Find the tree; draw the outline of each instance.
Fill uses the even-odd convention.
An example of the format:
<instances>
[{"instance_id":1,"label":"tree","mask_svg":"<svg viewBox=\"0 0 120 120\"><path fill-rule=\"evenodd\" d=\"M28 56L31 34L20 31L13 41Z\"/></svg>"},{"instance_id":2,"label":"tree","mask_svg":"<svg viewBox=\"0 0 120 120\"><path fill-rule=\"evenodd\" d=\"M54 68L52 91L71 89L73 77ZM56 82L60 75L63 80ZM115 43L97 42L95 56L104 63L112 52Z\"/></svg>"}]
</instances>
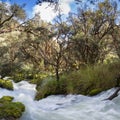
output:
<instances>
[{"instance_id":1,"label":"tree","mask_svg":"<svg viewBox=\"0 0 120 120\"><path fill-rule=\"evenodd\" d=\"M58 4L60 0L37 0L37 4L42 4L40 3L46 2ZM88 2L92 3L92 4L96 2L96 0L88 0ZM73 0L78 3L79 3L83 1L84 0Z\"/></svg>"},{"instance_id":2,"label":"tree","mask_svg":"<svg viewBox=\"0 0 120 120\"><path fill-rule=\"evenodd\" d=\"M18 20L24 20L26 17L25 11L24 11L22 6L17 5L17 4L10 5L6 4L8 3L0 2L0 33L3 33L7 31L9 32L11 31L7 29L12 26L11 25L10 23L14 23L15 22L16 24L16 21L19 25Z\"/></svg>"},{"instance_id":3,"label":"tree","mask_svg":"<svg viewBox=\"0 0 120 120\"><path fill-rule=\"evenodd\" d=\"M113 47L114 47L117 54L120 59L120 26L116 25L115 25L112 32L111 33L112 38L113 42L112 41Z\"/></svg>"},{"instance_id":4,"label":"tree","mask_svg":"<svg viewBox=\"0 0 120 120\"><path fill-rule=\"evenodd\" d=\"M35 19L31 21L30 24L28 24L26 31L28 36L26 40L24 41L22 47L21 45L21 49L24 55L29 57L27 58L32 60L35 64L40 65L43 60L45 70L49 69L50 65L54 70L56 75L56 79L59 83L59 75L60 69L64 68L63 67L63 64L65 64L65 62L63 62L64 57L65 58L64 54L65 48L65 40L66 38L65 31L63 31L65 27L64 28L64 23L56 23L56 25L51 25L47 23L41 22L38 26L37 24L34 29L34 26L36 24L40 21L37 22L36 20L35 24L32 22L34 22ZM32 39L30 36L32 33L34 37ZM33 23L33 26L30 27L29 25L31 24Z\"/></svg>"},{"instance_id":5,"label":"tree","mask_svg":"<svg viewBox=\"0 0 120 120\"><path fill-rule=\"evenodd\" d=\"M99 62L103 62L103 61L108 53L110 52L112 48L111 46L112 40L110 36L110 35L113 30L113 26L114 28L117 12L116 13L117 9L115 2L114 4L112 4L107 0L98 4L98 8L94 11L90 10L85 10L81 8L79 10L77 15L74 15L74 14L69 17L69 19L71 27L71 49L72 54L73 52L74 58L79 62L77 63L94 64Z\"/></svg>"},{"instance_id":6,"label":"tree","mask_svg":"<svg viewBox=\"0 0 120 120\"><path fill-rule=\"evenodd\" d=\"M26 17L25 10L24 12L23 6L20 6L16 4L10 5L8 5L8 4L4 2L0 2L0 44L1 42L0 47L1 51L0 52L0 62L1 60L0 66L1 68L0 73L3 77L9 74L11 74L12 71L13 73L13 67L15 70L15 64L17 56L17 54L19 47L18 43L19 43L17 38L16 37L20 35L16 32L16 31L16 29L20 24L19 20L21 21L25 19ZM14 33L15 31L16 33L14 36ZM11 32L14 31L13 33Z\"/></svg>"},{"instance_id":7,"label":"tree","mask_svg":"<svg viewBox=\"0 0 120 120\"><path fill-rule=\"evenodd\" d=\"M56 3L60 2L58 1L60 0L37 0L37 4L41 4L43 2Z\"/></svg>"}]
</instances>

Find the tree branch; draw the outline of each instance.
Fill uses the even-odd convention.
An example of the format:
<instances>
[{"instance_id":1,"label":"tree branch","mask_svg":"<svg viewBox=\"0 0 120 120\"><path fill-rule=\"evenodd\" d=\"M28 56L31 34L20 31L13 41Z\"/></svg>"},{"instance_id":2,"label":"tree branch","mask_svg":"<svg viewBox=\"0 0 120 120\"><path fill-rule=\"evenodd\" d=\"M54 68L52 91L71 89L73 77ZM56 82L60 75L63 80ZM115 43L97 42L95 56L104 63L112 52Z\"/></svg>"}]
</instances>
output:
<instances>
[{"instance_id":1,"label":"tree branch","mask_svg":"<svg viewBox=\"0 0 120 120\"><path fill-rule=\"evenodd\" d=\"M0 28L3 27L4 24L8 21L12 19L14 15L14 13L6 19L0 23Z\"/></svg>"}]
</instances>

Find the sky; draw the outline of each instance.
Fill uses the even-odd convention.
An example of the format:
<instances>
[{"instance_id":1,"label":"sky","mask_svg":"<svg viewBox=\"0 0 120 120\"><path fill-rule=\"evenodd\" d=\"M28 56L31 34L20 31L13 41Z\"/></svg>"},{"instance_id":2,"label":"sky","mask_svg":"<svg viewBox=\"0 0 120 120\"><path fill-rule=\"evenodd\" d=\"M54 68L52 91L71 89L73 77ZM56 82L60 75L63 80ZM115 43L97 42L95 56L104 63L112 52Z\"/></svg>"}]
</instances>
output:
<instances>
[{"instance_id":1,"label":"sky","mask_svg":"<svg viewBox=\"0 0 120 120\"><path fill-rule=\"evenodd\" d=\"M24 9L25 9L28 17L31 18L36 14L36 13L40 15L41 19L47 22L50 22L57 16L58 12L55 12L54 7L52 7L50 6L49 8L49 3L44 2L40 7L40 5L36 5L36 0L3 0L1 1L7 2L11 4L16 3L20 5L24 4L25 3L26 5ZM61 13L65 15L66 16L67 16L69 12L74 11L76 10L76 6L74 2L73 1L75 0L60 0L60 5Z\"/></svg>"},{"instance_id":2,"label":"sky","mask_svg":"<svg viewBox=\"0 0 120 120\"><path fill-rule=\"evenodd\" d=\"M45 2L40 6L41 5L36 5L36 1L38 0L1 0L4 2L8 2L10 4L16 3L20 5L23 5L25 3L26 5L24 9L25 9L27 14L28 18L30 18L34 17L35 14L39 14L42 20L46 21L47 22L52 22L55 17L56 19L56 17L58 13L59 12L55 12L54 9L54 7L50 7L49 5L50 4ZM60 7L62 11L62 15L63 13L66 18L68 14L70 12L76 12L77 10L77 4L75 4L74 0L59 0L60 2ZM88 2L89 0L84 0L81 2L85 3L86 1ZM99 1L103 1L101 0L96 0ZM111 0L113 1L115 0ZM91 7L92 9L92 6ZM94 10L94 7L93 8Z\"/></svg>"}]
</instances>

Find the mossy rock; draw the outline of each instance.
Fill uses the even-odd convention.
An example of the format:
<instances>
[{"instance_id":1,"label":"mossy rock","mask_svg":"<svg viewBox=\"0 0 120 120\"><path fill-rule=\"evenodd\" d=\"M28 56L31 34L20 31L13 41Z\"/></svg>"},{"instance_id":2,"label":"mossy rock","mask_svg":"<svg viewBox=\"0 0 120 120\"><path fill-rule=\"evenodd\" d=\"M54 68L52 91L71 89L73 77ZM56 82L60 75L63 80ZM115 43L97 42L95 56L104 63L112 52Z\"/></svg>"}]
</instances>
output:
<instances>
[{"instance_id":1,"label":"mossy rock","mask_svg":"<svg viewBox=\"0 0 120 120\"><path fill-rule=\"evenodd\" d=\"M6 80L0 79L0 86L1 88L5 88L9 90L13 90L13 85L11 80Z\"/></svg>"},{"instance_id":2,"label":"mossy rock","mask_svg":"<svg viewBox=\"0 0 120 120\"><path fill-rule=\"evenodd\" d=\"M11 96L4 96L0 99L0 103L9 102L13 102L11 101L15 98Z\"/></svg>"},{"instance_id":3,"label":"mossy rock","mask_svg":"<svg viewBox=\"0 0 120 120\"><path fill-rule=\"evenodd\" d=\"M18 102L12 102L13 98L14 97L9 96L5 96L1 98L0 101L0 119L9 120L16 120L21 117L23 112L25 111L25 107L22 103Z\"/></svg>"},{"instance_id":4,"label":"mossy rock","mask_svg":"<svg viewBox=\"0 0 120 120\"><path fill-rule=\"evenodd\" d=\"M99 88L95 89L94 89L89 92L89 95L92 96L99 94L102 90Z\"/></svg>"}]
</instances>

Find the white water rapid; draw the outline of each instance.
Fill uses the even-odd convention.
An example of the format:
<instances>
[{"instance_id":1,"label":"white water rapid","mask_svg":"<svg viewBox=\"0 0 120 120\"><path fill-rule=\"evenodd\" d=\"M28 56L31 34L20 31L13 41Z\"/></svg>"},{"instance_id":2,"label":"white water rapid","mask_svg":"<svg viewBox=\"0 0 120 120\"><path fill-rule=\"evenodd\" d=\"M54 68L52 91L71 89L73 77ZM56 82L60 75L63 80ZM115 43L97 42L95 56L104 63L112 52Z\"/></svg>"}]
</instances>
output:
<instances>
[{"instance_id":1,"label":"white water rapid","mask_svg":"<svg viewBox=\"0 0 120 120\"><path fill-rule=\"evenodd\" d=\"M35 87L36 86L25 81L23 81L18 83L13 83L14 85L14 91L10 91L5 89L0 88L0 97L7 95L13 96L15 97L14 101L19 101L23 103L26 107L26 110L20 120L120 120L120 96L119 96L115 98L111 101L101 101L111 95L115 90L116 89L111 89L98 95L93 97L89 97L80 95L76 95L58 96L50 96L44 99L38 101L34 101L35 94L36 92Z\"/></svg>"}]
</instances>

